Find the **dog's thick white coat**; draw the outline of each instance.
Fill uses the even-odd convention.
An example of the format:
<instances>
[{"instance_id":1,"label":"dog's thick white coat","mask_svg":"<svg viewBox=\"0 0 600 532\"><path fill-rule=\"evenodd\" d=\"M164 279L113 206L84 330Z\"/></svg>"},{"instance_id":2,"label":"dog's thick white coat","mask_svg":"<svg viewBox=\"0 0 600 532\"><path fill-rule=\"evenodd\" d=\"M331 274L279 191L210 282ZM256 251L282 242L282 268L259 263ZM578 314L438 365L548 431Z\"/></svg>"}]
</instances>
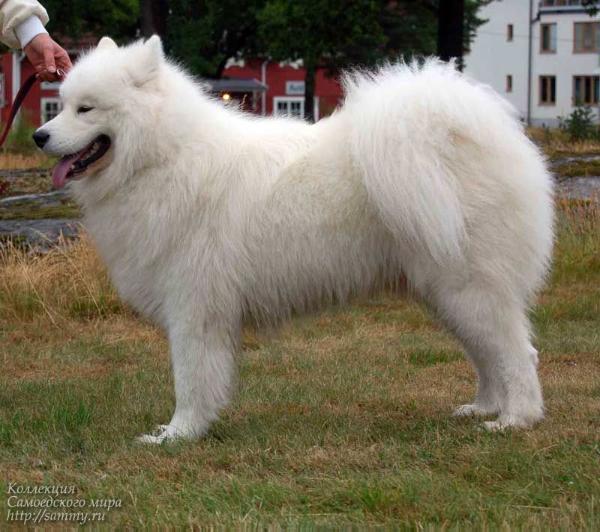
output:
<instances>
[{"instance_id":1,"label":"dog's thick white coat","mask_svg":"<svg viewBox=\"0 0 600 532\"><path fill-rule=\"evenodd\" d=\"M463 344L478 373L479 385L475 403L458 408L457 414L500 414L488 427L527 426L543 417L543 406L527 310L547 271L553 240L552 182L540 153L526 137L508 105L490 90L469 80L450 67L431 60L422 66L392 65L371 74L354 74L345 79L346 99L341 110L314 125L288 119L256 118L228 109L210 97L181 70L164 59L159 38L120 49L107 38L76 65L61 88L65 109L43 128L51 135L46 150L60 155L80 150L101 132L113 139L112 163L105 169L71 185L84 210L86 226L95 240L120 295L136 309L160 322L169 336L177 405L171 423L143 441L157 442L176 436L202 436L228 401L243 318L249 314L269 321L396 282L403 276ZM79 105L93 106L93 112L77 114Z\"/></svg>"}]
</instances>

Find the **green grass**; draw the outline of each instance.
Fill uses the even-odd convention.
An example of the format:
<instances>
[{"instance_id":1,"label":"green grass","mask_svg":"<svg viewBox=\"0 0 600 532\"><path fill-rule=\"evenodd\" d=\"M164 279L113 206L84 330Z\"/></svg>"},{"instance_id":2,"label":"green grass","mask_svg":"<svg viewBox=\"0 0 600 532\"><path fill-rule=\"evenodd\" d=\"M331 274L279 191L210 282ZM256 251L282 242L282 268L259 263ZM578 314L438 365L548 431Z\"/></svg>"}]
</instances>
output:
<instances>
[{"instance_id":1,"label":"green grass","mask_svg":"<svg viewBox=\"0 0 600 532\"><path fill-rule=\"evenodd\" d=\"M600 176L600 160L591 159L593 160L584 160L571 162L562 164L555 168L553 172L555 176L560 178Z\"/></svg>"},{"instance_id":2,"label":"green grass","mask_svg":"<svg viewBox=\"0 0 600 532\"><path fill-rule=\"evenodd\" d=\"M450 418L453 407L472 399L476 379L459 346L416 302L384 296L310 317L299 317L272 334L246 331L240 363L239 392L203 441L151 447L135 445L135 436L170 418L174 402L166 341L160 332L137 318L116 299L87 244L46 257L10 256L0 264L0 438L0 510L7 515L8 483L76 485L78 497L122 500L122 507L107 511L105 525L112 527L266 526L291 528L388 526L393 528L500 529L600 529L600 217L592 205L572 204L560 216L556 261L549 283L532 315L541 356L540 369L548 417L533 430L490 433L481 430L479 420Z\"/></svg>"},{"instance_id":3,"label":"green grass","mask_svg":"<svg viewBox=\"0 0 600 532\"><path fill-rule=\"evenodd\" d=\"M0 220L40 219L57 218L80 218L80 210L71 200L64 198L58 204L42 205L27 200L12 203L10 206L0 207Z\"/></svg>"}]
</instances>

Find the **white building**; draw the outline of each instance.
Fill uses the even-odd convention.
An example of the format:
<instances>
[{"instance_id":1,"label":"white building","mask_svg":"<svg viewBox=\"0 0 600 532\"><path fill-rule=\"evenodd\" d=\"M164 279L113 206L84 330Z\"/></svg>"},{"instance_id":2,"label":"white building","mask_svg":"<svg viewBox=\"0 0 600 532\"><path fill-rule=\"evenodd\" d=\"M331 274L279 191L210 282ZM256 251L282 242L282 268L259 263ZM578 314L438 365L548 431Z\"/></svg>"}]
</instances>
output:
<instances>
[{"instance_id":1,"label":"white building","mask_svg":"<svg viewBox=\"0 0 600 532\"><path fill-rule=\"evenodd\" d=\"M558 125L558 117L565 117L572 112L577 102L598 108L600 101L600 15L590 16L581 5L581 0L495 0L481 9L480 17L488 21L478 28L476 37L471 46L471 51L465 58L465 71L474 78L490 85L516 107L523 119L534 125L545 125L551 127Z\"/></svg>"}]
</instances>

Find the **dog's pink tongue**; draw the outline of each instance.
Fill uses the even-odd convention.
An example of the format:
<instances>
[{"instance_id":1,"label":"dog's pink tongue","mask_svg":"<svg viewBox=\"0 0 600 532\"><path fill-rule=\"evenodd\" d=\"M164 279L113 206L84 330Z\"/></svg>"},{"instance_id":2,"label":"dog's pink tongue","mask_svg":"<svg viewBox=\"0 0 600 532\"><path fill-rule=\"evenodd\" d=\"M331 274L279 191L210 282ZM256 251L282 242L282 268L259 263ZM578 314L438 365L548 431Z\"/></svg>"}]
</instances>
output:
<instances>
[{"instance_id":1,"label":"dog's pink tongue","mask_svg":"<svg viewBox=\"0 0 600 532\"><path fill-rule=\"evenodd\" d=\"M72 164L77 160L78 154L66 157L63 157L57 164L54 169L52 178L54 187L57 189L64 187L67 179L67 175L70 169Z\"/></svg>"}]
</instances>

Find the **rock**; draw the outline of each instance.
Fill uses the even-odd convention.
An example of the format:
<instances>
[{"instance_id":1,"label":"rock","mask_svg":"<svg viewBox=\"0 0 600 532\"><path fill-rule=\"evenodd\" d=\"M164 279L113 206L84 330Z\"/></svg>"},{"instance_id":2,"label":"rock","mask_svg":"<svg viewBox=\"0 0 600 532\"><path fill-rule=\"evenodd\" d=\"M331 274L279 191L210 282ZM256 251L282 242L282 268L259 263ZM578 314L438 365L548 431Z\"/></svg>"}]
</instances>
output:
<instances>
[{"instance_id":1,"label":"rock","mask_svg":"<svg viewBox=\"0 0 600 532\"><path fill-rule=\"evenodd\" d=\"M0 207L4 207L7 208L16 205L20 205L25 203L30 204L38 204L46 206L60 205L69 197L64 189L45 193L27 194L12 196L0 199Z\"/></svg>"},{"instance_id":2,"label":"rock","mask_svg":"<svg viewBox=\"0 0 600 532\"><path fill-rule=\"evenodd\" d=\"M590 200L600 202L600 177L573 177L561 181L557 183L557 195L561 198L576 200Z\"/></svg>"},{"instance_id":3,"label":"rock","mask_svg":"<svg viewBox=\"0 0 600 532\"><path fill-rule=\"evenodd\" d=\"M73 239L78 235L81 225L78 220L68 219L41 219L37 220L10 220L0 221L0 247L2 246L2 242L11 239L16 242L30 246L33 252L45 252L57 244L61 236L67 239Z\"/></svg>"}]
</instances>

